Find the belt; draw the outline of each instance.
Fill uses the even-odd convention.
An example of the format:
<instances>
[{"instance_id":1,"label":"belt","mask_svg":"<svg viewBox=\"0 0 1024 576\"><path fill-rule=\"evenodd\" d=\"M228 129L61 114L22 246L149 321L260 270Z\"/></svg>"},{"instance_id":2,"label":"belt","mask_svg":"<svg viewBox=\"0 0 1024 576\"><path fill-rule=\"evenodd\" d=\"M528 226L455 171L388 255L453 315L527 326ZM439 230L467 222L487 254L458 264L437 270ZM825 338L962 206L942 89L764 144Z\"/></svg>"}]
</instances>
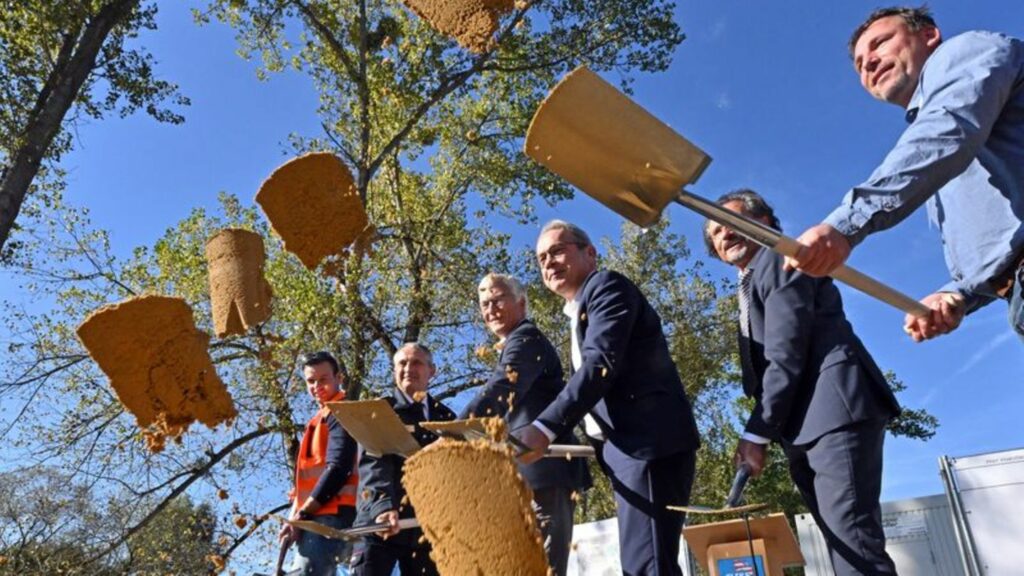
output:
<instances>
[{"instance_id":1,"label":"belt","mask_svg":"<svg viewBox=\"0 0 1024 576\"><path fill-rule=\"evenodd\" d=\"M1007 299L1010 295L1019 269L1024 268L1024 250L1021 253L1016 256L1011 264L1001 273L989 281L989 286L1000 298Z\"/></svg>"}]
</instances>

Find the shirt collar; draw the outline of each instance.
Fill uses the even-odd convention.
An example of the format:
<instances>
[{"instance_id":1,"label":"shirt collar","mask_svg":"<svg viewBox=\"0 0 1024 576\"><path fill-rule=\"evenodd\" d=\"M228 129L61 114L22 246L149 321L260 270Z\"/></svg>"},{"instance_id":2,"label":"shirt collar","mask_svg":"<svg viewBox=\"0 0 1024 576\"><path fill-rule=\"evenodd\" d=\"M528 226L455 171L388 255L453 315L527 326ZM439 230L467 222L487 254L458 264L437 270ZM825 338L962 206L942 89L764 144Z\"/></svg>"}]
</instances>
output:
<instances>
[{"instance_id":1,"label":"shirt collar","mask_svg":"<svg viewBox=\"0 0 1024 576\"><path fill-rule=\"evenodd\" d=\"M395 390L398 396L402 399L408 404L412 404L416 402L413 398L408 395L400 388L396 386Z\"/></svg>"},{"instance_id":2,"label":"shirt collar","mask_svg":"<svg viewBox=\"0 0 1024 576\"><path fill-rule=\"evenodd\" d=\"M575 320L579 309L579 302L575 299L567 301L563 307L562 312L571 319Z\"/></svg>"}]
</instances>

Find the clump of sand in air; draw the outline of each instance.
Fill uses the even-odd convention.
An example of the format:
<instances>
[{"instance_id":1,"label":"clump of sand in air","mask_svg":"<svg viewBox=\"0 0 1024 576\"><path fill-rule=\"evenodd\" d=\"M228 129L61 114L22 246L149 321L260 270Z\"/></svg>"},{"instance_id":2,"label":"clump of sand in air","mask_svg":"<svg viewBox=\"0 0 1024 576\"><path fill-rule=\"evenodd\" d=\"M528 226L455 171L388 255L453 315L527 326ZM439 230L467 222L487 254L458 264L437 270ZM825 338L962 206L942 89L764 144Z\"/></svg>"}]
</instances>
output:
<instances>
[{"instance_id":1,"label":"clump of sand in air","mask_svg":"<svg viewBox=\"0 0 1024 576\"><path fill-rule=\"evenodd\" d=\"M274 231L283 239L285 249L295 254L308 269L314 270L324 258L341 253L361 237L370 239L368 220L362 201L355 187L351 173L340 159L329 153L312 153L294 159L282 165L263 183L255 198L269 220ZM359 245L359 250L367 250L367 246Z\"/></svg>"},{"instance_id":2,"label":"clump of sand in air","mask_svg":"<svg viewBox=\"0 0 1024 576\"><path fill-rule=\"evenodd\" d=\"M240 229L224 229L211 238L206 246L212 313L215 332L218 337L243 333L248 329L266 320L271 314L272 289L264 276L265 253L262 239L258 233Z\"/></svg>"},{"instance_id":3,"label":"clump of sand in air","mask_svg":"<svg viewBox=\"0 0 1024 576\"><path fill-rule=\"evenodd\" d=\"M198 421L212 428L237 416L231 397L215 371L207 349L209 336L195 327L191 308L180 298L150 295L130 299L114 305L106 306L92 313L76 331L90 355L109 378L120 401L136 417L138 425L143 429L148 448L155 452L162 450L167 438L178 439L194 421Z\"/></svg>"},{"instance_id":4,"label":"clump of sand in air","mask_svg":"<svg viewBox=\"0 0 1024 576\"><path fill-rule=\"evenodd\" d=\"M403 482L422 528L432 547L431 555L443 576L469 575L508 576L542 576L549 573L540 533L531 505L532 494L519 474L509 448L484 439L468 442L440 439L406 460Z\"/></svg>"},{"instance_id":5,"label":"clump of sand in air","mask_svg":"<svg viewBox=\"0 0 1024 576\"><path fill-rule=\"evenodd\" d=\"M461 46L475 53L482 53L490 48L501 16L512 10L515 4L514 0L402 0L412 11L425 20L438 31L455 39Z\"/></svg>"}]
</instances>

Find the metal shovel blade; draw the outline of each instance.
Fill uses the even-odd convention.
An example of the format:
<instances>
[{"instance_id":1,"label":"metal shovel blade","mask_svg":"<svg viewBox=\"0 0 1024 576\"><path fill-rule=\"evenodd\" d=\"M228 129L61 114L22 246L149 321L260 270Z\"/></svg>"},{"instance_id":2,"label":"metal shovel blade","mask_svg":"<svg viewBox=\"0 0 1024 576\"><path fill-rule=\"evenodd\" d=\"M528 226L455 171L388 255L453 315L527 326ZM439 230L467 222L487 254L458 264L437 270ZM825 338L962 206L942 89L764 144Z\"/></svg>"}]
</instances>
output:
<instances>
[{"instance_id":1,"label":"metal shovel blade","mask_svg":"<svg viewBox=\"0 0 1024 576\"><path fill-rule=\"evenodd\" d=\"M584 67L579 67L558 83L535 113L526 138L525 152L552 172L564 178L588 195L639 226L647 227L656 222L669 202L677 202L748 237L784 255L795 256L799 246L794 240L685 191L683 186L696 181L710 162L710 157L615 88ZM927 316L931 311L917 301L854 269L844 266L830 274L836 279L916 317Z\"/></svg>"},{"instance_id":2,"label":"metal shovel blade","mask_svg":"<svg viewBox=\"0 0 1024 576\"><path fill-rule=\"evenodd\" d=\"M588 195L640 226L646 227L656 222L665 206L674 200L679 190L685 185L695 182L711 161L709 156L587 68L579 67L559 82L536 111L528 131L524 147L526 154Z\"/></svg>"},{"instance_id":3,"label":"metal shovel blade","mask_svg":"<svg viewBox=\"0 0 1024 576\"><path fill-rule=\"evenodd\" d=\"M695 505L687 506L667 506L666 509L689 513L712 515L741 515L766 509L769 505L762 503L751 504L733 507L711 508L713 507Z\"/></svg>"}]
</instances>

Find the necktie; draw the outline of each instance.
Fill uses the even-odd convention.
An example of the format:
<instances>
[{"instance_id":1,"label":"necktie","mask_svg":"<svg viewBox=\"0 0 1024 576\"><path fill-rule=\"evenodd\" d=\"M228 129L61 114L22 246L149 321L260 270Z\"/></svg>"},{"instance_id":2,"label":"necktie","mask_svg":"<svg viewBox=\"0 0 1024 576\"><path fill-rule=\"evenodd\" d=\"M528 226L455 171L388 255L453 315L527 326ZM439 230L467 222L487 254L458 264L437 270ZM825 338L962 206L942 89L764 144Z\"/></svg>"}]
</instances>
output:
<instances>
[{"instance_id":1,"label":"necktie","mask_svg":"<svg viewBox=\"0 0 1024 576\"><path fill-rule=\"evenodd\" d=\"M752 271L749 267L739 271L739 288L738 297L740 332L740 355L742 371L752 379L756 377L754 372L751 354L750 338L751 334L749 311L752 283Z\"/></svg>"}]
</instances>

